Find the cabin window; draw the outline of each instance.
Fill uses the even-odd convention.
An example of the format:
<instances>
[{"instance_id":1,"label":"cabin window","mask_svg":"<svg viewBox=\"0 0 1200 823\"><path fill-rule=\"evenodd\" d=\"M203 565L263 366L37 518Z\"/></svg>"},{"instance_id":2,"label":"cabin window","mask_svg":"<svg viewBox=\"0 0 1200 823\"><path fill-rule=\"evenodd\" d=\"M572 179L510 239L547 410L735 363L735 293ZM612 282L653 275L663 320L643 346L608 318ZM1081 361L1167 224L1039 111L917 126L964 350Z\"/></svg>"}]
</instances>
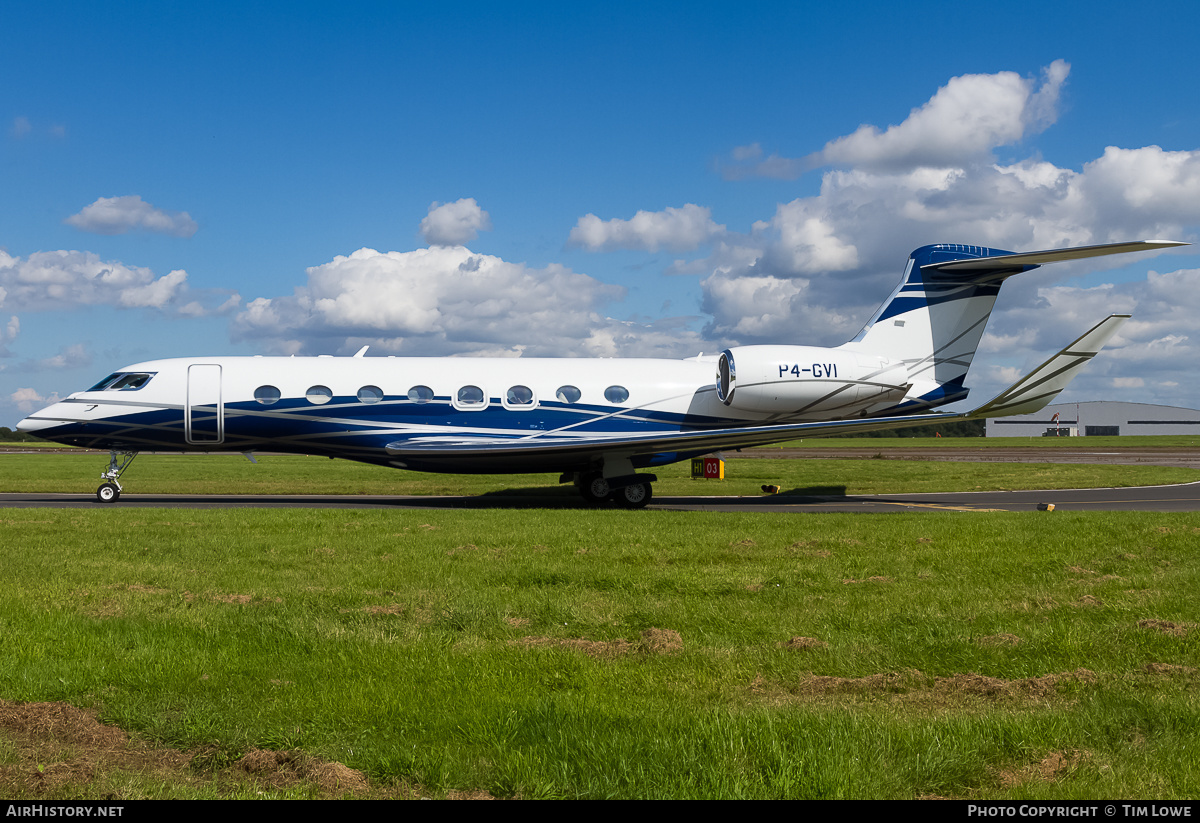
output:
<instances>
[{"instance_id":1,"label":"cabin window","mask_svg":"<svg viewBox=\"0 0 1200 823\"><path fill-rule=\"evenodd\" d=\"M411 388L408 392L408 396L409 400L415 403L422 404L432 401L434 397L434 393L430 387L422 385L418 385Z\"/></svg>"},{"instance_id":2,"label":"cabin window","mask_svg":"<svg viewBox=\"0 0 1200 823\"><path fill-rule=\"evenodd\" d=\"M581 397L581 391L576 387L572 385L565 385L558 388L556 392L557 399L565 403L577 403Z\"/></svg>"},{"instance_id":3,"label":"cabin window","mask_svg":"<svg viewBox=\"0 0 1200 823\"><path fill-rule=\"evenodd\" d=\"M314 385L307 390L306 394L306 398L310 403L318 405L327 403L332 399L333 395L332 391L328 387L321 385Z\"/></svg>"},{"instance_id":4,"label":"cabin window","mask_svg":"<svg viewBox=\"0 0 1200 823\"><path fill-rule=\"evenodd\" d=\"M381 401L384 395L382 389L376 386L370 385L362 387L358 390L357 395L359 401L366 404L373 404Z\"/></svg>"},{"instance_id":5,"label":"cabin window","mask_svg":"<svg viewBox=\"0 0 1200 823\"><path fill-rule=\"evenodd\" d=\"M510 407L531 408L535 405L534 400L534 393L529 387L522 385L517 385L509 388L506 393L504 406Z\"/></svg>"},{"instance_id":6,"label":"cabin window","mask_svg":"<svg viewBox=\"0 0 1200 823\"><path fill-rule=\"evenodd\" d=\"M605 389L604 395L607 400L612 403L623 403L629 398L629 392L624 386L614 385Z\"/></svg>"},{"instance_id":7,"label":"cabin window","mask_svg":"<svg viewBox=\"0 0 1200 823\"><path fill-rule=\"evenodd\" d=\"M485 408L487 404L486 399L486 394L480 387L472 385L467 385L459 389L456 395L454 405L457 408L465 410L477 410Z\"/></svg>"},{"instance_id":8,"label":"cabin window","mask_svg":"<svg viewBox=\"0 0 1200 823\"><path fill-rule=\"evenodd\" d=\"M277 387L269 385L265 385L257 388L254 393L254 397L256 401L263 405L272 405L281 399L281 392Z\"/></svg>"}]
</instances>

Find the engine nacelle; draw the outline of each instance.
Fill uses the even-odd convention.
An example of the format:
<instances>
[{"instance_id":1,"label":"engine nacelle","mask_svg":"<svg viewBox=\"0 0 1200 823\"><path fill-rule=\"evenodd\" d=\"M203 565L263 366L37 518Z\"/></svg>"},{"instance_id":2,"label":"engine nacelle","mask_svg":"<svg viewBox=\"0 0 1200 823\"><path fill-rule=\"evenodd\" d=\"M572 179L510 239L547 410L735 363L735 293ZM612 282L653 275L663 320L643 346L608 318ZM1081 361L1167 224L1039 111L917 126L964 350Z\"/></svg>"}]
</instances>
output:
<instances>
[{"instance_id":1,"label":"engine nacelle","mask_svg":"<svg viewBox=\"0 0 1200 823\"><path fill-rule=\"evenodd\" d=\"M899 402L908 391L907 370L902 361L891 361L887 358L833 349L798 346L746 346L724 350L718 358L716 388L719 399L726 405L743 411L805 415L811 412L846 416L880 404Z\"/></svg>"}]
</instances>

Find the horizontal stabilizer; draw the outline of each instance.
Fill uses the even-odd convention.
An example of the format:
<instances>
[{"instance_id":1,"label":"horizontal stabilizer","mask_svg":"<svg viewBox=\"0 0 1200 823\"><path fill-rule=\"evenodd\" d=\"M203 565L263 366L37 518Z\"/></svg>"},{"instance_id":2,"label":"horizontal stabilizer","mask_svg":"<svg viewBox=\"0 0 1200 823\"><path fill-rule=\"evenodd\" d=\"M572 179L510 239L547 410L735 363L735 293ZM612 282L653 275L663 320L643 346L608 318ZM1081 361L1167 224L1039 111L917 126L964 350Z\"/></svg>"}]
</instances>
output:
<instances>
[{"instance_id":1,"label":"horizontal stabilizer","mask_svg":"<svg viewBox=\"0 0 1200 823\"><path fill-rule=\"evenodd\" d=\"M1053 250L1005 254L928 264L921 267L923 272L981 272L1017 270L1050 263L1116 254L1153 250L1188 245L1188 243L1176 241L1135 241Z\"/></svg>"},{"instance_id":2,"label":"horizontal stabilizer","mask_svg":"<svg viewBox=\"0 0 1200 823\"><path fill-rule=\"evenodd\" d=\"M1050 403L1100 350L1128 319L1131 315L1111 315L1082 336L989 402L966 415L974 419L1035 413Z\"/></svg>"}]
</instances>

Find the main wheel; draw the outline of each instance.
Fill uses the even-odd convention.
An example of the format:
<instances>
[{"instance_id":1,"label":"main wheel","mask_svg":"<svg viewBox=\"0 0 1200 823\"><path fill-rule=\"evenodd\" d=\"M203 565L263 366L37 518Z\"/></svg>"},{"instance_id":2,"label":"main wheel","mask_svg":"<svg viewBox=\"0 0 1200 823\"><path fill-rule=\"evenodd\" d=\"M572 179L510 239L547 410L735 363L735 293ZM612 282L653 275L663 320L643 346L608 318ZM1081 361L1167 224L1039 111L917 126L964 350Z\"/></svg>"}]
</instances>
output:
<instances>
[{"instance_id":1,"label":"main wheel","mask_svg":"<svg viewBox=\"0 0 1200 823\"><path fill-rule=\"evenodd\" d=\"M609 497L611 490L607 481L602 475L594 474L583 477L579 487L580 493L588 503L596 504L605 500Z\"/></svg>"},{"instance_id":2,"label":"main wheel","mask_svg":"<svg viewBox=\"0 0 1200 823\"><path fill-rule=\"evenodd\" d=\"M624 487L615 491L613 495L615 501L624 508L637 509L644 508L650 501L652 497L652 487L650 483L641 483Z\"/></svg>"},{"instance_id":3,"label":"main wheel","mask_svg":"<svg viewBox=\"0 0 1200 823\"><path fill-rule=\"evenodd\" d=\"M120 495L120 490L114 483L106 482L99 486L96 492L96 496L99 502L104 503L111 503L117 501Z\"/></svg>"}]
</instances>

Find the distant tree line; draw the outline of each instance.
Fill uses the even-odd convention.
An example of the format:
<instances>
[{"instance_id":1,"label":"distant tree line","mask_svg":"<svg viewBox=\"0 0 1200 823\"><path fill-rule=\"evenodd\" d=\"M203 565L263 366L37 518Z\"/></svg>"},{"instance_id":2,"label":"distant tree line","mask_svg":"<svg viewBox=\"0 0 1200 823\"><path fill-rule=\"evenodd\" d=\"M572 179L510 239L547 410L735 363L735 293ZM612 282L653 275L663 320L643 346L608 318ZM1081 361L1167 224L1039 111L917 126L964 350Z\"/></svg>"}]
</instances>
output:
<instances>
[{"instance_id":1,"label":"distant tree line","mask_svg":"<svg viewBox=\"0 0 1200 823\"><path fill-rule=\"evenodd\" d=\"M924 426L915 426L885 430L879 430L853 434L838 435L838 437L916 438L925 437L981 437L985 435L986 424L984 420L972 420L970 421L950 421Z\"/></svg>"},{"instance_id":2,"label":"distant tree line","mask_svg":"<svg viewBox=\"0 0 1200 823\"><path fill-rule=\"evenodd\" d=\"M7 427L0 427L0 442L40 442L42 439L30 434L13 430Z\"/></svg>"}]
</instances>

